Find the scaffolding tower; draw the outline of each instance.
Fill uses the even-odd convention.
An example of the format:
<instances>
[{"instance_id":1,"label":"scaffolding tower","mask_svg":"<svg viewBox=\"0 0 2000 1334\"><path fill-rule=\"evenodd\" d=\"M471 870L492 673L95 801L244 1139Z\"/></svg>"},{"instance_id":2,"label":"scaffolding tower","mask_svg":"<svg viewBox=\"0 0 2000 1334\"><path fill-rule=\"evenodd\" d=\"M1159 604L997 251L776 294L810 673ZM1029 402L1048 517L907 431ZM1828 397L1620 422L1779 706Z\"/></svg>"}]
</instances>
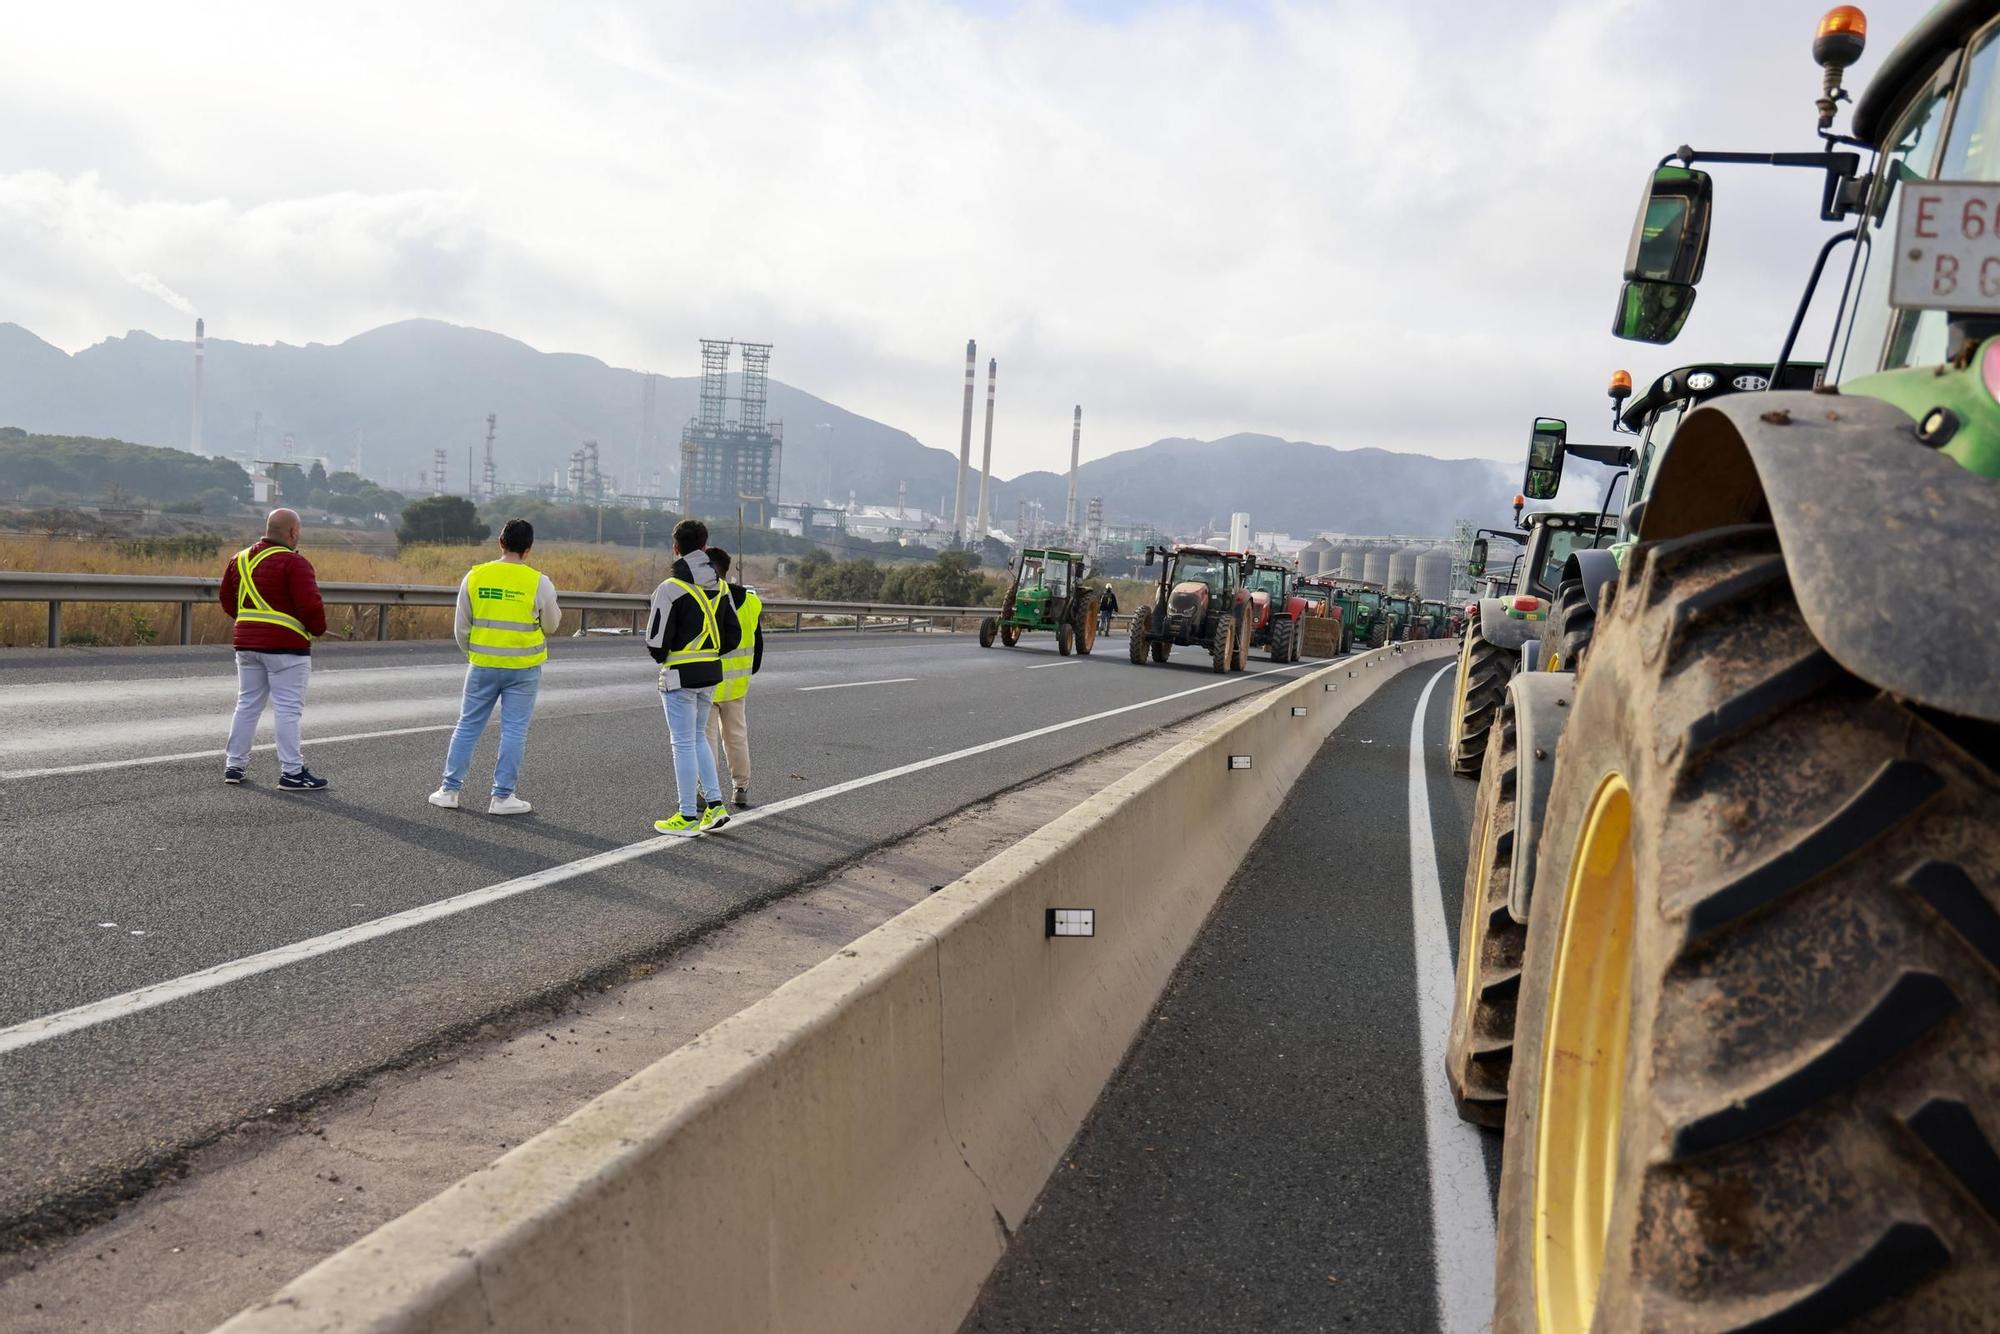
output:
<instances>
[{"instance_id":1,"label":"scaffolding tower","mask_svg":"<svg viewBox=\"0 0 2000 1334\"><path fill-rule=\"evenodd\" d=\"M446 492L447 451L443 448L435 448L434 453L432 485L434 495L443 496ZM291 441L287 436L287 446Z\"/></svg>"},{"instance_id":2,"label":"scaffolding tower","mask_svg":"<svg viewBox=\"0 0 2000 1334\"><path fill-rule=\"evenodd\" d=\"M683 514L706 519L723 519L740 515L744 525L764 529L779 498L782 446L782 423L767 419L768 369L772 344L742 343L744 365L734 418L728 412L727 371L732 340L703 339L701 396L696 416L683 429L678 507Z\"/></svg>"},{"instance_id":3,"label":"scaffolding tower","mask_svg":"<svg viewBox=\"0 0 2000 1334\"><path fill-rule=\"evenodd\" d=\"M497 426L497 414L489 413L486 419L487 427L480 491L483 498L490 501L497 495L496 466L494 448Z\"/></svg>"}]
</instances>

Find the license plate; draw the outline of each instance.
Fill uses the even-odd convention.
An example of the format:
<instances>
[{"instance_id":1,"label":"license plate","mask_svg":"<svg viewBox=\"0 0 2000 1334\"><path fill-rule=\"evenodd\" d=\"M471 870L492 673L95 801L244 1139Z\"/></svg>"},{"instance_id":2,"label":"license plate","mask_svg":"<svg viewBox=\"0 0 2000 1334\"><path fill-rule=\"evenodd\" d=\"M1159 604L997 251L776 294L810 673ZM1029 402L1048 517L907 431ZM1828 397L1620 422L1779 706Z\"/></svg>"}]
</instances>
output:
<instances>
[{"instance_id":1,"label":"license plate","mask_svg":"<svg viewBox=\"0 0 2000 1334\"><path fill-rule=\"evenodd\" d=\"M1900 308L2000 313L2000 184L1967 182L1910 182L1901 185L1890 293L1890 305Z\"/></svg>"}]
</instances>

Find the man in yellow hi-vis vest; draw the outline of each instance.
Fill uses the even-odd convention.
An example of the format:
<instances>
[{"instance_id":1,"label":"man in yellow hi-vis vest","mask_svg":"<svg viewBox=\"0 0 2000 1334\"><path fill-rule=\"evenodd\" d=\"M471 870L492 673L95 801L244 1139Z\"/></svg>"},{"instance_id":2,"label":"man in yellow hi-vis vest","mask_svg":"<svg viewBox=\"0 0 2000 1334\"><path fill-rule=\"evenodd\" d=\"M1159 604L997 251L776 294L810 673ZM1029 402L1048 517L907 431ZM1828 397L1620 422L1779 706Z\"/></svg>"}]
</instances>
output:
<instances>
[{"instance_id":1,"label":"man in yellow hi-vis vest","mask_svg":"<svg viewBox=\"0 0 2000 1334\"><path fill-rule=\"evenodd\" d=\"M687 838L725 826L730 818L722 801L715 754L705 735L714 692L722 679L722 659L737 649L741 634L734 606L721 592L718 577L706 554L708 529L699 519L683 519L673 528L674 566L652 595L647 637L648 652L661 666L658 682L669 732L679 809L653 825L658 833Z\"/></svg>"},{"instance_id":2,"label":"man in yellow hi-vis vest","mask_svg":"<svg viewBox=\"0 0 2000 1334\"><path fill-rule=\"evenodd\" d=\"M428 797L430 805L456 810L475 746L497 704L501 714L500 740L488 811L497 815L526 814L533 806L516 794L516 784L547 651L546 637L560 626L561 612L551 580L525 562L534 538L532 524L516 517L502 527L499 558L473 567L462 580L456 603L455 637L469 660L458 723L450 739L441 787Z\"/></svg>"},{"instance_id":3,"label":"man in yellow hi-vis vest","mask_svg":"<svg viewBox=\"0 0 2000 1334\"><path fill-rule=\"evenodd\" d=\"M746 699L751 677L761 668L763 641L758 632L763 604L755 589L740 583L727 583L732 563L729 553L719 547L710 547L707 554L717 573L721 590L736 609L741 638L738 649L722 658L723 679L716 688L708 725L708 738L712 749L725 753L736 807L748 808L751 767L747 728Z\"/></svg>"}]
</instances>

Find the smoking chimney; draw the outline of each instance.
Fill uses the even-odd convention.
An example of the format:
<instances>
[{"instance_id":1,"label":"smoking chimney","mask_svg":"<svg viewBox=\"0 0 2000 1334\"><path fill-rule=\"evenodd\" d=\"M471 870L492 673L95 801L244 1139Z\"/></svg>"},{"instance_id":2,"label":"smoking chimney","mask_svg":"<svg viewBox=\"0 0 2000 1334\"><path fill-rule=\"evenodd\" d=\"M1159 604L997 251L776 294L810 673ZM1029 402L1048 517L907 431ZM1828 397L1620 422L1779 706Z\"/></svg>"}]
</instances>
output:
<instances>
[{"instance_id":1,"label":"smoking chimney","mask_svg":"<svg viewBox=\"0 0 2000 1334\"><path fill-rule=\"evenodd\" d=\"M976 543L983 544L989 529L988 497L991 474L991 455L997 379L997 359L990 359L989 364L989 384L986 412L983 454L978 493L977 510Z\"/></svg>"},{"instance_id":2,"label":"smoking chimney","mask_svg":"<svg viewBox=\"0 0 2000 1334\"><path fill-rule=\"evenodd\" d=\"M961 441L961 447L955 483L953 506L953 540L955 545L962 543L965 523L965 486L969 460L976 372L976 341L969 339L967 343Z\"/></svg>"},{"instance_id":3,"label":"smoking chimney","mask_svg":"<svg viewBox=\"0 0 2000 1334\"><path fill-rule=\"evenodd\" d=\"M199 317L196 322L194 349L194 372L191 431L191 452L199 456L205 455L203 419L205 340L205 321Z\"/></svg>"},{"instance_id":4,"label":"smoking chimney","mask_svg":"<svg viewBox=\"0 0 2000 1334\"><path fill-rule=\"evenodd\" d=\"M1079 404L1074 408L1072 444L1065 515L1065 530L1073 537L1077 530L1077 516L1076 511L1080 440L1081 408Z\"/></svg>"}]
</instances>

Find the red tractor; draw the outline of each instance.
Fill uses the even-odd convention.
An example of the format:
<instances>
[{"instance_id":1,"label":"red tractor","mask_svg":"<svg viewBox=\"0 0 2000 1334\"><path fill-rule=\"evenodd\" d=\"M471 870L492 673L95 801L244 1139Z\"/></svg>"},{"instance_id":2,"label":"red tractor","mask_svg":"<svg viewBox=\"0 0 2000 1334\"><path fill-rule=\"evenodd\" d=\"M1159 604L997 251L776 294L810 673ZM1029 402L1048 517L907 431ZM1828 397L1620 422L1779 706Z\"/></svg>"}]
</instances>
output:
<instances>
[{"instance_id":1,"label":"red tractor","mask_svg":"<svg viewBox=\"0 0 2000 1334\"><path fill-rule=\"evenodd\" d=\"M1159 561L1161 571L1155 599L1133 613L1130 635L1130 661L1165 663L1174 645L1208 648L1216 674L1246 669L1249 643L1249 593L1244 586L1249 558L1201 544L1181 544L1168 547L1147 547L1145 563L1149 568Z\"/></svg>"},{"instance_id":2,"label":"red tractor","mask_svg":"<svg viewBox=\"0 0 2000 1334\"><path fill-rule=\"evenodd\" d=\"M1246 586L1249 592L1250 647L1265 649L1274 663L1286 663L1300 661L1304 634L1303 621L1311 616L1322 615L1330 608L1325 600L1316 602L1304 595L1297 573L1290 565L1269 559L1250 556Z\"/></svg>"}]
</instances>

